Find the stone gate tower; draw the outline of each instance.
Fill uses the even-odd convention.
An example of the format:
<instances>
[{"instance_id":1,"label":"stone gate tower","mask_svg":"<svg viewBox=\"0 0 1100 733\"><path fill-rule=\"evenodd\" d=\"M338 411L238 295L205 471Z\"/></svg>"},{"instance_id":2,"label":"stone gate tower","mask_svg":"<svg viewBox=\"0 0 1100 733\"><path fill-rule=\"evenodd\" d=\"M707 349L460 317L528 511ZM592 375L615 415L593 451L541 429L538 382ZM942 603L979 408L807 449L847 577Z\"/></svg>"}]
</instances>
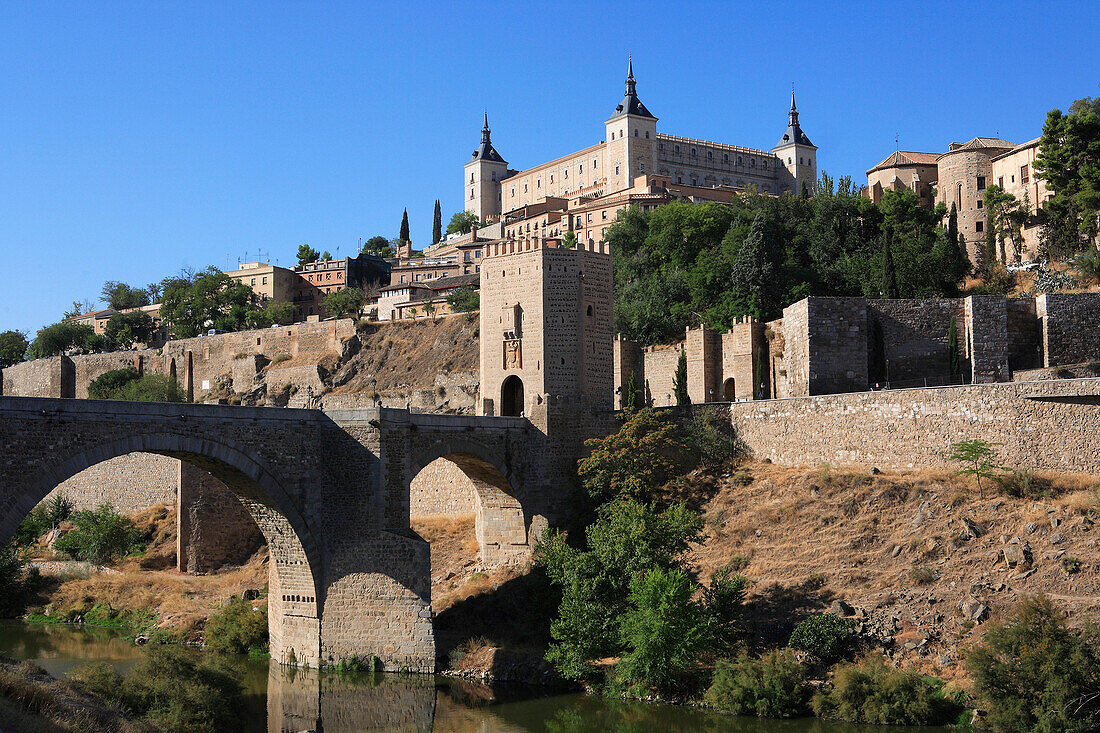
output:
<instances>
[{"instance_id":1,"label":"stone gate tower","mask_svg":"<svg viewBox=\"0 0 1100 733\"><path fill-rule=\"evenodd\" d=\"M604 432L613 407L613 296L610 245L581 243L571 249L544 246L538 240L490 242L484 249L480 280L480 415L525 416L539 433L529 443L527 486L542 484L539 505L532 513L552 522L561 512L585 439Z\"/></svg>"}]
</instances>

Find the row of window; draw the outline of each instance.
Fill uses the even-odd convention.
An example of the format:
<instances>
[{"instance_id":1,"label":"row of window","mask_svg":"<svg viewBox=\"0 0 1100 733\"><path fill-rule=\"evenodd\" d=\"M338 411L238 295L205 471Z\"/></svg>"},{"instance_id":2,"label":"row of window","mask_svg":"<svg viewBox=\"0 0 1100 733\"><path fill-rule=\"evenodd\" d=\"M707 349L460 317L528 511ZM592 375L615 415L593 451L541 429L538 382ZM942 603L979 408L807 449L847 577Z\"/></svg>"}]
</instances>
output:
<instances>
[{"instance_id":1,"label":"row of window","mask_svg":"<svg viewBox=\"0 0 1100 733\"><path fill-rule=\"evenodd\" d=\"M744 166L744 157L741 155L737 155L735 165L740 166ZM753 157L749 157L749 168L755 168L757 160ZM723 163L730 163L730 157L728 153L723 153ZM697 157L697 148L693 147L689 150L692 157ZM767 160L761 160L761 167L768 170L768 164ZM707 160L713 160L713 151L707 151ZM676 155L681 153L680 147L678 144L674 146ZM664 151L664 143L659 143L659 150Z\"/></svg>"},{"instance_id":2,"label":"row of window","mask_svg":"<svg viewBox=\"0 0 1100 733\"><path fill-rule=\"evenodd\" d=\"M639 130L634 128L633 133L633 137L639 137ZM626 137L621 129L619 132L619 139ZM616 139L614 130L612 131L610 137L612 141ZM649 139L650 135L648 129L644 134L645 139Z\"/></svg>"}]
</instances>

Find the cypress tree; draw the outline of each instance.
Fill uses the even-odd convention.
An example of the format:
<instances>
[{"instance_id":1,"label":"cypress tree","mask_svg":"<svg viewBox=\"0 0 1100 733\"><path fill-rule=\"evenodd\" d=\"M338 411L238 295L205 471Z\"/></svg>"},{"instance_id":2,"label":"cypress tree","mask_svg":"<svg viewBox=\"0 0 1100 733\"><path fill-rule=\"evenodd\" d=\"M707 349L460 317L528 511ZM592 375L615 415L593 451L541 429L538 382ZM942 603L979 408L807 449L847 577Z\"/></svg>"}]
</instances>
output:
<instances>
[{"instance_id":1,"label":"cypress tree","mask_svg":"<svg viewBox=\"0 0 1100 733\"><path fill-rule=\"evenodd\" d=\"M688 393L687 378L687 368L686 351L682 349L679 355L676 371L674 377L673 387L676 406L687 406L691 404L690 398Z\"/></svg>"},{"instance_id":2,"label":"cypress tree","mask_svg":"<svg viewBox=\"0 0 1100 733\"><path fill-rule=\"evenodd\" d=\"M900 297L897 282L895 265L893 257L891 244L892 240L892 232L888 230L885 236L883 259L883 294L886 299L896 299Z\"/></svg>"},{"instance_id":3,"label":"cypress tree","mask_svg":"<svg viewBox=\"0 0 1100 733\"><path fill-rule=\"evenodd\" d=\"M407 207L403 212L402 222L400 227L399 240L406 243L410 242L409 224L407 212Z\"/></svg>"},{"instance_id":4,"label":"cypress tree","mask_svg":"<svg viewBox=\"0 0 1100 733\"><path fill-rule=\"evenodd\" d=\"M635 412L638 407L638 393L636 381L636 372L631 370L626 389L626 393L624 397L623 409L627 412Z\"/></svg>"},{"instance_id":5,"label":"cypress tree","mask_svg":"<svg viewBox=\"0 0 1100 733\"><path fill-rule=\"evenodd\" d=\"M773 315L773 295L777 278L777 270L774 260L773 249L770 245L766 222L763 212L758 212L755 217L745 240L738 250L731 268L730 282L731 288L739 299L745 304L745 312L761 320Z\"/></svg>"},{"instance_id":6,"label":"cypress tree","mask_svg":"<svg viewBox=\"0 0 1100 733\"><path fill-rule=\"evenodd\" d=\"M959 238L958 235L957 211L956 204L953 202L950 209L947 230L947 237L949 242L953 243L957 242Z\"/></svg>"},{"instance_id":7,"label":"cypress tree","mask_svg":"<svg viewBox=\"0 0 1100 733\"><path fill-rule=\"evenodd\" d=\"M442 224L441 205L440 200L436 199L434 208L433 231L433 238L432 243L436 244L442 240Z\"/></svg>"},{"instance_id":8,"label":"cypress tree","mask_svg":"<svg viewBox=\"0 0 1100 733\"><path fill-rule=\"evenodd\" d=\"M765 399L766 393L766 373L765 366L764 349L757 350L756 371L756 399Z\"/></svg>"}]
</instances>

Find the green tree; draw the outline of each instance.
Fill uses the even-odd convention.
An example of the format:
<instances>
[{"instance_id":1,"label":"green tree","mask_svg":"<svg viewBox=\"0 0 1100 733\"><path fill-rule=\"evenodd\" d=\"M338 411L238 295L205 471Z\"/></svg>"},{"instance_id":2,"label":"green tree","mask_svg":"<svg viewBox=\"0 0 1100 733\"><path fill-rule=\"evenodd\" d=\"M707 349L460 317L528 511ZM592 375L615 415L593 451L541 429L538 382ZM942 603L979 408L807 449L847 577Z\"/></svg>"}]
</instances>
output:
<instances>
[{"instance_id":1,"label":"green tree","mask_svg":"<svg viewBox=\"0 0 1100 733\"><path fill-rule=\"evenodd\" d=\"M300 266L312 263L317 262L320 257L320 253L307 244L303 244L298 247L297 255L298 265Z\"/></svg>"},{"instance_id":2,"label":"green tree","mask_svg":"<svg viewBox=\"0 0 1100 733\"><path fill-rule=\"evenodd\" d=\"M236 654L244 654L252 652L266 652L268 648L268 614L266 604L255 604L246 600L241 596L233 596L207 621L204 631L206 646L215 651Z\"/></svg>"},{"instance_id":3,"label":"green tree","mask_svg":"<svg viewBox=\"0 0 1100 733\"><path fill-rule=\"evenodd\" d=\"M848 664L839 667L834 674L832 687L818 692L812 700L813 710L818 716L856 722L884 725L943 725L954 721L963 707L943 694L943 681L924 677L915 672L898 670L888 666L879 658L860 664Z\"/></svg>"},{"instance_id":4,"label":"green tree","mask_svg":"<svg viewBox=\"0 0 1100 733\"><path fill-rule=\"evenodd\" d=\"M562 237L561 243L563 248L568 249L576 248L577 240L576 235L574 231L568 229Z\"/></svg>"},{"instance_id":5,"label":"green tree","mask_svg":"<svg viewBox=\"0 0 1100 733\"><path fill-rule=\"evenodd\" d=\"M320 261L327 262L332 260L333 258L332 254L326 250L320 256Z\"/></svg>"},{"instance_id":6,"label":"green tree","mask_svg":"<svg viewBox=\"0 0 1100 733\"><path fill-rule=\"evenodd\" d=\"M617 675L628 684L650 686L662 691L674 690L682 673L697 664L699 655L708 644L706 609L694 597L698 586L683 569L676 567L668 569L656 567L630 581L628 604L620 625L620 640L626 652L616 669Z\"/></svg>"},{"instance_id":7,"label":"green tree","mask_svg":"<svg viewBox=\"0 0 1100 733\"><path fill-rule=\"evenodd\" d=\"M447 226L447 234L468 233L474 229L482 227L484 225L473 212L466 211L462 211L454 214Z\"/></svg>"},{"instance_id":8,"label":"green tree","mask_svg":"<svg viewBox=\"0 0 1100 733\"><path fill-rule=\"evenodd\" d=\"M385 258L390 258L394 256L395 251L389 239L383 236L377 235L367 240L363 247L362 251L374 255Z\"/></svg>"},{"instance_id":9,"label":"green tree","mask_svg":"<svg viewBox=\"0 0 1100 733\"><path fill-rule=\"evenodd\" d=\"M446 301L452 312L457 313L470 312L479 310L480 304L480 295L478 289L468 285L456 289L450 292L446 297Z\"/></svg>"},{"instance_id":10,"label":"green tree","mask_svg":"<svg viewBox=\"0 0 1100 733\"><path fill-rule=\"evenodd\" d=\"M260 309L253 309L246 312L245 321L246 326L253 329L262 328L267 328L273 325L286 325L294 321L294 303L279 301L267 301Z\"/></svg>"},{"instance_id":11,"label":"green tree","mask_svg":"<svg viewBox=\"0 0 1100 733\"><path fill-rule=\"evenodd\" d=\"M425 316L433 319L437 309L434 302L430 300L424 302L423 309Z\"/></svg>"},{"instance_id":12,"label":"green tree","mask_svg":"<svg viewBox=\"0 0 1100 733\"><path fill-rule=\"evenodd\" d=\"M115 313L108 320L105 327L104 334L107 340L118 347L126 349L131 348L136 343L149 343L158 329L149 313L139 310L133 310L123 313Z\"/></svg>"},{"instance_id":13,"label":"green tree","mask_svg":"<svg viewBox=\"0 0 1100 733\"><path fill-rule=\"evenodd\" d=\"M807 652L813 655L823 662L830 664L847 655L854 650L856 639L855 625L852 621L830 614L816 614L808 617L799 623L791 634L788 644L790 648Z\"/></svg>"},{"instance_id":14,"label":"green tree","mask_svg":"<svg viewBox=\"0 0 1100 733\"><path fill-rule=\"evenodd\" d=\"M773 297L777 275L764 212L759 212L754 218L747 237L737 252L731 271L731 289L739 295L746 313L760 319L772 314L777 306Z\"/></svg>"},{"instance_id":15,"label":"green tree","mask_svg":"<svg viewBox=\"0 0 1100 733\"><path fill-rule=\"evenodd\" d=\"M436 244L442 240L442 222L441 205L440 200L436 199L435 201L433 217L432 243Z\"/></svg>"},{"instance_id":16,"label":"green tree","mask_svg":"<svg viewBox=\"0 0 1100 733\"><path fill-rule=\"evenodd\" d=\"M954 443L949 451L944 454L947 459L962 464L966 467L958 471L959 475L971 475L975 477L979 491L980 498L984 498L984 491L981 482L982 478L994 479L1001 468L997 463L997 447L1001 444L978 439L972 439Z\"/></svg>"},{"instance_id":17,"label":"green tree","mask_svg":"<svg viewBox=\"0 0 1100 733\"><path fill-rule=\"evenodd\" d=\"M892 233L888 231L884 237L883 256L883 270L882 274L883 286L883 297L887 299L896 299L900 297L898 288L896 271L891 248Z\"/></svg>"},{"instance_id":18,"label":"green tree","mask_svg":"<svg viewBox=\"0 0 1100 733\"><path fill-rule=\"evenodd\" d=\"M630 413L637 412L639 405L639 393L635 371L631 370L622 399L622 408L625 412Z\"/></svg>"},{"instance_id":19,"label":"green tree","mask_svg":"<svg viewBox=\"0 0 1100 733\"><path fill-rule=\"evenodd\" d=\"M327 313L338 318L353 317L357 316L361 310L365 301L362 291L353 287L349 287L331 292L322 297L321 304Z\"/></svg>"},{"instance_id":20,"label":"green tree","mask_svg":"<svg viewBox=\"0 0 1100 733\"><path fill-rule=\"evenodd\" d=\"M1018 251L1022 239L1021 231L1028 212L1014 196L996 185L989 185L983 193L983 207L987 213L988 225L995 238L997 257L1001 264L1007 264L1006 240L1012 239Z\"/></svg>"},{"instance_id":21,"label":"green tree","mask_svg":"<svg viewBox=\"0 0 1100 733\"><path fill-rule=\"evenodd\" d=\"M256 310L257 297L249 287L213 267L196 273L185 272L164 281L160 312L162 320L172 334L180 338L189 338L197 336L212 328L221 331L239 331L248 327L247 313Z\"/></svg>"},{"instance_id":22,"label":"green tree","mask_svg":"<svg viewBox=\"0 0 1100 733\"><path fill-rule=\"evenodd\" d=\"M0 369L9 367L22 361L30 345L24 332L14 330L0 331Z\"/></svg>"},{"instance_id":23,"label":"green tree","mask_svg":"<svg viewBox=\"0 0 1100 733\"><path fill-rule=\"evenodd\" d=\"M404 209L400 228L399 239L401 242L408 243L411 241L410 237L409 222L407 213L407 209Z\"/></svg>"},{"instance_id":24,"label":"green tree","mask_svg":"<svg viewBox=\"0 0 1100 733\"><path fill-rule=\"evenodd\" d=\"M618 431L603 438L589 439L584 444L591 452L578 463L578 473L582 486L595 503L600 504L617 498L647 501L651 498L651 492L671 479L692 469L698 461L698 451L691 445L680 424L668 416L647 408L632 414Z\"/></svg>"},{"instance_id":25,"label":"green tree","mask_svg":"<svg viewBox=\"0 0 1100 733\"><path fill-rule=\"evenodd\" d=\"M720 662L705 697L709 705L736 715L747 715L770 718L790 718L806 714L812 691L807 679L806 668L796 660L790 649L768 651L758 660L752 659L743 653L738 659Z\"/></svg>"},{"instance_id":26,"label":"green tree","mask_svg":"<svg viewBox=\"0 0 1100 733\"><path fill-rule=\"evenodd\" d=\"M81 301L74 300L68 310L63 313L63 319L67 319L77 317L89 313L95 309L95 304L91 301L86 299Z\"/></svg>"},{"instance_id":27,"label":"green tree","mask_svg":"<svg viewBox=\"0 0 1100 733\"><path fill-rule=\"evenodd\" d=\"M686 351L681 349L679 355L673 381L673 389L676 407L689 406L691 402L688 391L687 376L687 366Z\"/></svg>"},{"instance_id":28,"label":"green tree","mask_svg":"<svg viewBox=\"0 0 1100 733\"><path fill-rule=\"evenodd\" d=\"M1081 630L1070 628L1065 612L1056 608L1048 597L1040 596L1022 600L1011 615L1002 622L990 624L980 644L966 655L966 666L974 680L977 692L988 712L988 723L997 731L1040 731L1073 733L1097 730L1100 725L1100 633L1094 625L1088 624Z\"/></svg>"},{"instance_id":29,"label":"green tree","mask_svg":"<svg viewBox=\"0 0 1100 733\"><path fill-rule=\"evenodd\" d=\"M87 353L102 351L106 346L104 339L95 333L93 327L83 324L79 324L68 321L63 321L39 330L34 340L30 345L27 352L28 356L33 359L45 358L60 355L75 349Z\"/></svg>"},{"instance_id":30,"label":"green tree","mask_svg":"<svg viewBox=\"0 0 1100 733\"><path fill-rule=\"evenodd\" d=\"M101 291L102 300L111 308L117 310L125 310L142 307L151 304L150 295L147 290L133 287L127 284L116 281L107 281Z\"/></svg>"},{"instance_id":31,"label":"green tree","mask_svg":"<svg viewBox=\"0 0 1100 733\"><path fill-rule=\"evenodd\" d=\"M126 401L149 402L169 402L178 403L187 401L187 395L176 380L167 375L157 374L146 374L137 379L126 382L108 394L107 399Z\"/></svg>"},{"instance_id":32,"label":"green tree","mask_svg":"<svg viewBox=\"0 0 1100 733\"><path fill-rule=\"evenodd\" d=\"M1095 100L1087 98L1073 102L1068 114L1056 109L1049 112L1045 121L1034 168L1037 176L1045 180L1054 195L1043 204L1049 220L1044 232L1044 244L1053 256L1065 256L1080 251L1086 243L1097 244L1100 209L1100 107Z\"/></svg>"}]
</instances>

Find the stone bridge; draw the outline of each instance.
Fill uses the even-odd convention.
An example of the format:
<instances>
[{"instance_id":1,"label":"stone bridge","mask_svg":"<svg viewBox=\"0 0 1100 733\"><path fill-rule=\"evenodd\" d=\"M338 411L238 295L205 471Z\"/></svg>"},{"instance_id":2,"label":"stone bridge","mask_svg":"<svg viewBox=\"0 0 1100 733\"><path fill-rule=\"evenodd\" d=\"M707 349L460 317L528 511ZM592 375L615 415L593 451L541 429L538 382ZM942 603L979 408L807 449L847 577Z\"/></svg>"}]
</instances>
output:
<instances>
[{"instance_id":1,"label":"stone bridge","mask_svg":"<svg viewBox=\"0 0 1100 733\"><path fill-rule=\"evenodd\" d=\"M355 655L379 657L387 668L432 671L435 665L428 544L410 529L409 484L421 469L440 457L451 461L469 477L478 494L478 533L484 552L526 553L529 536L559 510L546 490L545 469L540 461L542 434L524 419L409 414L405 410L373 409L331 411L15 397L0 397L0 541L6 542L29 511L57 485L90 466L127 453L142 452L174 457L209 472L239 497L262 531L270 550L269 618L272 658L283 663L318 666Z\"/></svg>"}]
</instances>

